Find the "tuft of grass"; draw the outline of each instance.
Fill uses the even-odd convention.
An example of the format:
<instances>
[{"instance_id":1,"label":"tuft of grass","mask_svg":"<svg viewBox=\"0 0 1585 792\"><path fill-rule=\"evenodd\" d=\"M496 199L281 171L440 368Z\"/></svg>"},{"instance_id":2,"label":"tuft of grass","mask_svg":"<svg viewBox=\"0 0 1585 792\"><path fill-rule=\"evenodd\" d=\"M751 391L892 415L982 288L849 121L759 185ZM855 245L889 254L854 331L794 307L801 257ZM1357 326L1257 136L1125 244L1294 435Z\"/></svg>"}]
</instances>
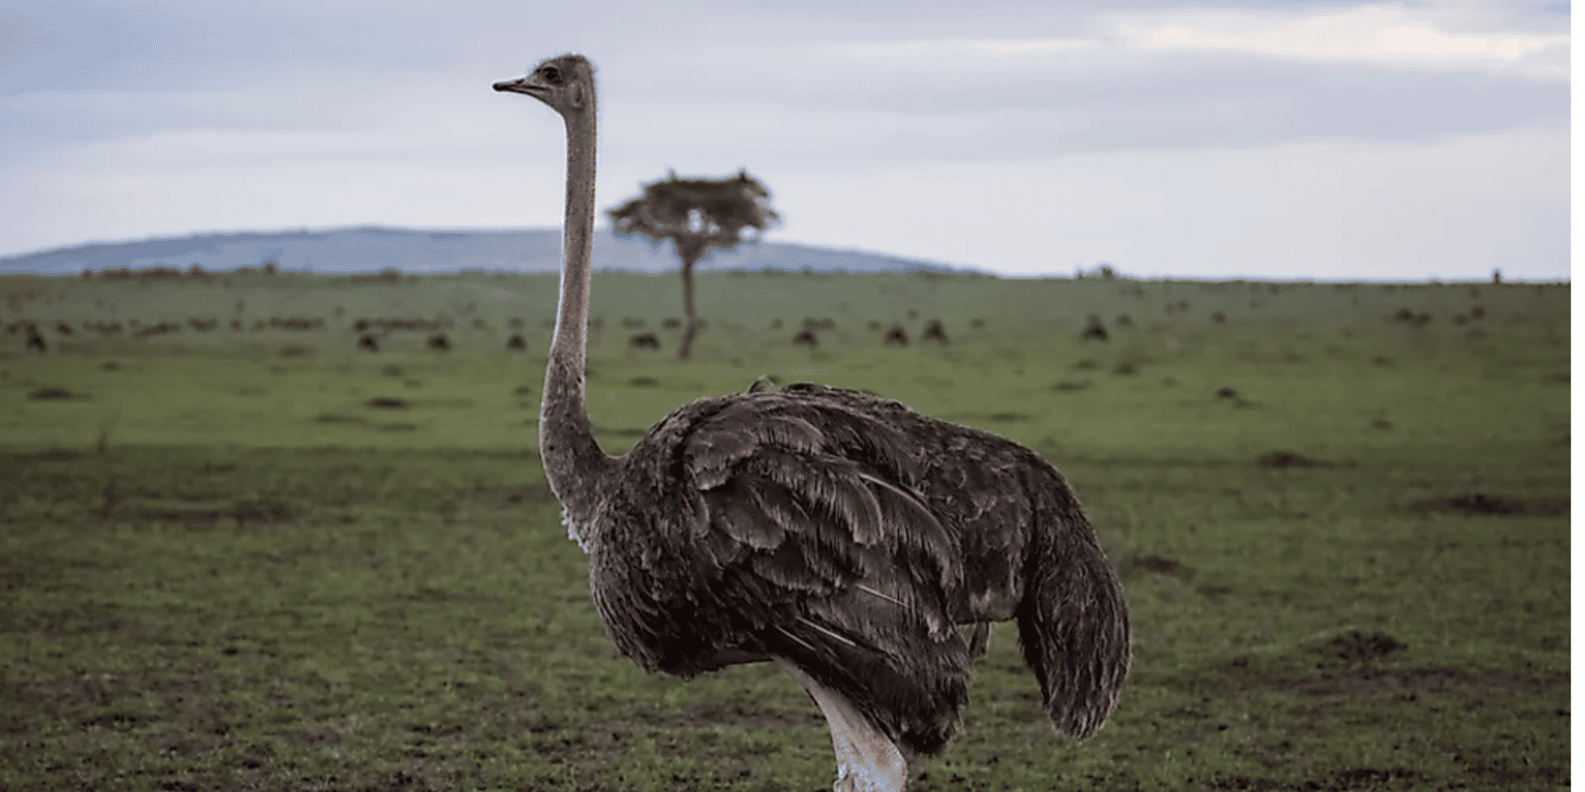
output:
<instances>
[{"instance_id":1,"label":"tuft of grass","mask_svg":"<svg viewBox=\"0 0 1585 792\"><path fill-rule=\"evenodd\" d=\"M33 401L49 401L78 399L83 397L64 388L56 387L42 387L30 391L27 395L27 399Z\"/></svg>"}]
</instances>

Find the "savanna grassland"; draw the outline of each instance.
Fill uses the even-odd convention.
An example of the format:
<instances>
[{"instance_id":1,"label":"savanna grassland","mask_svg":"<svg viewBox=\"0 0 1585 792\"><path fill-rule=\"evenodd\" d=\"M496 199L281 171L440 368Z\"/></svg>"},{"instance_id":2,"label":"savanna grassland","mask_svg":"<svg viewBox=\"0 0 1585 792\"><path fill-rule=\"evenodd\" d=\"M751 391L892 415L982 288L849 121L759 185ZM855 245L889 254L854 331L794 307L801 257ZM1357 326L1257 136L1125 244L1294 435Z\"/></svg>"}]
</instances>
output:
<instances>
[{"instance_id":1,"label":"savanna grassland","mask_svg":"<svg viewBox=\"0 0 1585 792\"><path fill-rule=\"evenodd\" d=\"M774 667L740 666L687 683L647 675L612 653L588 597L585 561L563 530L536 457L535 419L556 285L553 277L476 275L359 280L286 273L197 278L0 278L0 580L0 789L319 789L814 790L830 787L834 765L824 721L799 687ZM1135 665L1118 711L1096 738L1076 746L1051 732L1011 630L998 631L979 666L960 736L946 756L914 767L910 789L1547 789L1569 783L1569 286L1563 285L1195 283L1109 279L1018 281L966 276L714 274L701 275L698 300L707 322L690 363L671 361L681 304L675 276L597 275L594 296L588 407L606 450L620 453L668 410L695 397L742 390L759 375L868 389L938 417L995 431L1039 450L1073 482L1124 579L1136 628ZM939 319L948 344L921 340L929 321ZM640 333L654 333L662 351L631 347ZM1109 339L1081 338L1093 313ZM817 346L791 344L808 319ZM911 343L883 343L895 323ZM31 322L45 351L28 350Z\"/></svg>"}]
</instances>

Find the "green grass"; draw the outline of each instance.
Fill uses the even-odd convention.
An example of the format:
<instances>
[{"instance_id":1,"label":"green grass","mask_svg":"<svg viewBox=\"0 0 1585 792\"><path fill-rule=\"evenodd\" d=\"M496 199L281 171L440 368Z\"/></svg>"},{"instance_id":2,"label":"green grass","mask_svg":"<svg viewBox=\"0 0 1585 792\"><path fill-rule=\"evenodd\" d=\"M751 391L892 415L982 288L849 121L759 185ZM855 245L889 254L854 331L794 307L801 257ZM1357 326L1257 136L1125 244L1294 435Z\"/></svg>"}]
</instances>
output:
<instances>
[{"instance_id":1,"label":"green grass","mask_svg":"<svg viewBox=\"0 0 1585 792\"><path fill-rule=\"evenodd\" d=\"M38 278L0 278L4 323L39 321L52 349L24 354L20 334L0 334L0 522L0 789L662 789L811 790L829 787L834 767L824 721L794 682L767 666L736 667L686 684L645 674L612 654L587 595L586 568L542 482L533 436L554 279L473 275L376 285L302 276L149 284ZM1553 788L1569 783L1569 287L1022 281L975 278L718 274L700 279L707 326L691 364L627 348L627 317L675 345L676 278L612 275L597 280L589 395L605 448L621 452L666 411L696 396L741 390L759 374L870 389L941 417L994 430L1040 450L1072 480L1124 577L1136 628L1136 662L1119 710L1096 738L1078 746L1055 736L1034 703L1039 691L1004 628L979 666L961 735L947 755L914 768L911 790L1116 788L1287 790ZM356 317L450 317L453 352L426 352L421 333L393 334L378 355L354 350ZM82 321L183 321L217 316L223 329L134 338L81 331ZM918 330L939 316L952 344L887 349L868 321ZM292 315L323 317L320 331L251 330L253 321ZM812 352L787 343L805 317L835 321ZM1078 340L1089 313L1107 321L1110 342ZM521 318L529 352L504 351L512 317ZM1394 320L1404 307L1428 322Z\"/></svg>"}]
</instances>

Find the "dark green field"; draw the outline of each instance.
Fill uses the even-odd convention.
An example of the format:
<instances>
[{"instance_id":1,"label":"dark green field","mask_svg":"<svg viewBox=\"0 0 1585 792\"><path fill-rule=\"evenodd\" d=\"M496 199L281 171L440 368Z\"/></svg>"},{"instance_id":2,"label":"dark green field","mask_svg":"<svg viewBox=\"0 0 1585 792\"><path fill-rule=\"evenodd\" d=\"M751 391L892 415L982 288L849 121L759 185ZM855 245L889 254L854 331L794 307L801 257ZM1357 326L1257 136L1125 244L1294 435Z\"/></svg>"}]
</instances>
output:
<instances>
[{"instance_id":1,"label":"dark green field","mask_svg":"<svg viewBox=\"0 0 1585 792\"><path fill-rule=\"evenodd\" d=\"M583 557L566 536L538 465L535 424L555 278L481 275L376 281L284 274L185 279L0 278L0 405L0 789L651 789L812 790L829 788L835 770L825 723L798 685L770 666L737 667L688 684L647 675L613 655L588 596ZM675 276L597 276L588 406L607 451L622 452L668 410L698 396L742 390L759 374L872 390L939 417L995 431L1039 450L1071 479L1124 578L1136 626L1136 663L1118 712L1094 740L1076 746L1051 732L1011 630L999 630L979 668L960 738L945 757L915 766L909 789L1548 789L1569 784L1569 287L1565 285L1346 285L719 273L701 277L699 299L707 324L689 364L670 361L680 304ZM372 331L381 351L358 350L358 319L424 320L439 329ZM815 350L790 344L807 318L819 324ZM1110 340L1080 340L1090 313L1104 321ZM929 320L940 319L949 344L920 341ZM27 352L25 322L36 323L47 351ZM663 351L631 349L630 337L656 334ZM881 342L894 322L911 337L906 348ZM434 331L447 334L449 352L425 348Z\"/></svg>"}]
</instances>

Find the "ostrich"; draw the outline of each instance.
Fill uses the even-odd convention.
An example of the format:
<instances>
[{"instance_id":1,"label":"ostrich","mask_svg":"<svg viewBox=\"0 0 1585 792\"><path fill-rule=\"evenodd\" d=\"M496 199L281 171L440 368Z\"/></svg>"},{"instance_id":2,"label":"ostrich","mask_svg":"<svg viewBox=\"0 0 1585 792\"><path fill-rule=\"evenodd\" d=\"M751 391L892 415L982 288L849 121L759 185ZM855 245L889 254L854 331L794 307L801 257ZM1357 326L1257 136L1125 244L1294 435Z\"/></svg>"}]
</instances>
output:
<instances>
[{"instance_id":1,"label":"ostrich","mask_svg":"<svg viewBox=\"0 0 1585 792\"><path fill-rule=\"evenodd\" d=\"M1094 733L1113 709L1130 662L1130 632L1124 592L1076 498L1059 473L1036 453L998 436L925 417L896 402L857 392L804 383L773 389L762 379L741 394L695 400L664 417L626 456L610 457L598 446L585 405L585 366L594 212L596 101L593 67L583 56L568 54L544 60L526 77L495 83L495 90L531 95L561 114L567 131L567 199L558 315L547 363L538 435L547 482L562 506L569 534L589 556L591 592L604 626L619 652L646 669L687 678L738 663L774 661L801 684L828 720L838 767L837 790L902 790L909 756L940 754L957 728L973 660L994 622L1017 619L1024 656L1040 683L1044 707L1057 728L1080 739ZM973 646L956 628L975 624Z\"/></svg>"}]
</instances>

